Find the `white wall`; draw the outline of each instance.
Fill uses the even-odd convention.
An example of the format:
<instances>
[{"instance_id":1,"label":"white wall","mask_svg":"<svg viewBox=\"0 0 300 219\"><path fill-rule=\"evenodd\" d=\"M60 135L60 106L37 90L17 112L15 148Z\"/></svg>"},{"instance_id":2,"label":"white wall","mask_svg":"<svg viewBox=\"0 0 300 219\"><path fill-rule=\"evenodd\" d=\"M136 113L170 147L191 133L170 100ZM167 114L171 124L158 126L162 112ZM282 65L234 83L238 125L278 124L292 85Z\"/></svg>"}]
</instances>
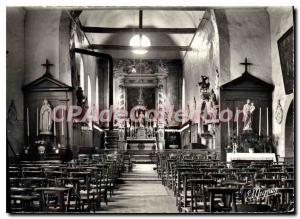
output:
<instances>
[{"instance_id":1,"label":"white wall","mask_svg":"<svg viewBox=\"0 0 300 219\"><path fill-rule=\"evenodd\" d=\"M7 50L6 59L6 113L8 112L9 106L12 100L14 100L16 108L17 114L17 121L13 124L7 123L7 136L15 150L16 153L20 153L24 145L23 132L23 94L21 89L24 81L24 23L25 11L20 8L7 8L6 13L6 52Z\"/></svg>"},{"instance_id":2,"label":"white wall","mask_svg":"<svg viewBox=\"0 0 300 219\"><path fill-rule=\"evenodd\" d=\"M7 90L7 94L6 103L7 109L12 99L15 100L16 105L17 109L18 118L23 120L23 94L21 88L23 84L24 78L24 21L25 11L19 8L7 8L7 16L6 23L7 27L6 34L6 49L7 53L6 58L6 65L7 74L6 72L7 84L6 88Z\"/></svg>"},{"instance_id":3,"label":"white wall","mask_svg":"<svg viewBox=\"0 0 300 219\"><path fill-rule=\"evenodd\" d=\"M292 7L271 7L267 9L269 14L270 22L271 50L272 64L272 81L275 86L273 94L273 129L272 131L275 136L279 138L278 143L277 152L281 157L285 157L285 123L288 109L290 104L294 97L294 94L286 95L285 92L280 61L277 42L280 37L289 29L293 26L293 11ZM283 110L283 120L281 124L278 124L275 119L275 112L278 100L280 99Z\"/></svg>"},{"instance_id":4,"label":"white wall","mask_svg":"<svg viewBox=\"0 0 300 219\"><path fill-rule=\"evenodd\" d=\"M42 76L45 72L45 68L40 65L44 63L47 58L54 66L50 68L50 71L54 77L59 80L59 24L61 12L60 10L39 10L36 9L32 10L28 10L26 15L25 22L25 82L26 84Z\"/></svg>"},{"instance_id":5,"label":"white wall","mask_svg":"<svg viewBox=\"0 0 300 219\"><path fill-rule=\"evenodd\" d=\"M229 35L230 51L230 80L239 77L244 71L244 67L239 63L243 62L245 57L248 57L248 60L254 64L249 68L249 72L253 75L269 83L272 83L271 67L270 44L270 30L269 17L267 11L263 8L246 9L238 8L233 9L226 9L225 12L227 18Z\"/></svg>"}]
</instances>

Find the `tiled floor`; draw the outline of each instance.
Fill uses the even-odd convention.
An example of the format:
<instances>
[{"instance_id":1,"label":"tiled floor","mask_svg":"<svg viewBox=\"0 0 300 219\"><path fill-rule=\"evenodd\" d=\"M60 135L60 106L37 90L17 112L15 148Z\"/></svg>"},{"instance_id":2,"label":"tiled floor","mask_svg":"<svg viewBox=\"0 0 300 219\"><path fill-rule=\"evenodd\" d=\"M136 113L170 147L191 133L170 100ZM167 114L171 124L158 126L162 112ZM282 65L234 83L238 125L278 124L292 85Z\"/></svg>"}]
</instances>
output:
<instances>
[{"instance_id":1,"label":"tiled floor","mask_svg":"<svg viewBox=\"0 0 300 219\"><path fill-rule=\"evenodd\" d=\"M153 171L154 165L148 164L136 164L134 167L132 172L126 174L122 177L123 183L119 185L119 189L116 190L114 196L111 198L109 200L108 206L103 205L102 210L98 213L177 213L177 207L176 209L175 199L172 195L161 183L157 177L156 171Z\"/></svg>"}]
</instances>

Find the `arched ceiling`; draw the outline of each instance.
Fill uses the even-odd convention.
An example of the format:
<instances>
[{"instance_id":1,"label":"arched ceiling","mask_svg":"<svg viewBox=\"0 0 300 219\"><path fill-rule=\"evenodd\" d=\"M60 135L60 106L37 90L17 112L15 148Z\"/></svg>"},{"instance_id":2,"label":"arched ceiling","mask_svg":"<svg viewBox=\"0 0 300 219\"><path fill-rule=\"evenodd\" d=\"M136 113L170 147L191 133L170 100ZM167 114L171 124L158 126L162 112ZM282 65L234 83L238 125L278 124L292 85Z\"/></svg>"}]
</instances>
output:
<instances>
[{"instance_id":1,"label":"arched ceiling","mask_svg":"<svg viewBox=\"0 0 300 219\"><path fill-rule=\"evenodd\" d=\"M197 28L204 14L205 10L182 10L184 11L176 10L143 10L143 27L160 28ZM83 10L79 17L82 26L95 27L120 28L126 28L130 27L139 28L139 10L125 10L107 9L103 10L99 9L95 10ZM163 33L155 32L157 33L145 33L150 39L152 46L189 46L194 34L194 33L185 34ZM134 32L130 33L85 33L91 44L102 44L128 46L130 37L138 33ZM152 51L148 55L148 57L140 57L143 58L163 58L167 57L174 58L179 58L185 52L161 50L163 51ZM124 51L120 50L118 51L107 51L113 56L125 56L129 55L129 51Z\"/></svg>"}]
</instances>

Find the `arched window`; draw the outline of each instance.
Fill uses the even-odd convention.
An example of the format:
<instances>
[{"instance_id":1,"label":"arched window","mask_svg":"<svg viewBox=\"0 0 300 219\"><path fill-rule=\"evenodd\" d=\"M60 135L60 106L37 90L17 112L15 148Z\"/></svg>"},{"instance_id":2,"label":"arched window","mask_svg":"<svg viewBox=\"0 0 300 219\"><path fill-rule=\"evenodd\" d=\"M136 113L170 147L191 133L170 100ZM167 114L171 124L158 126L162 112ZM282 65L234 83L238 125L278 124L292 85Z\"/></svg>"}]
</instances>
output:
<instances>
[{"instance_id":1,"label":"arched window","mask_svg":"<svg viewBox=\"0 0 300 219\"><path fill-rule=\"evenodd\" d=\"M89 74L88 76L88 107L90 108L92 105L92 99L91 86L91 82Z\"/></svg>"},{"instance_id":2,"label":"arched window","mask_svg":"<svg viewBox=\"0 0 300 219\"><path fill-rule=\"evenodd\" d=\"M80 86L84 92L84 66L83 61L81 56L80 61L80 73L79 71L80 75Z\"/></svg>"},{"instance_id":3,"label":"arched window","mask_svg":"<svg viewBox=\"0 0 300 219\"><path fill-rule=\"evenodd\" d=\"M96 87L95 85L96 89L96 96L95 94L96 98L95 103L97 111L99 107L99 86L98 88L99 85L98 76L96 76Z\"/></svg>"}]
</instances>

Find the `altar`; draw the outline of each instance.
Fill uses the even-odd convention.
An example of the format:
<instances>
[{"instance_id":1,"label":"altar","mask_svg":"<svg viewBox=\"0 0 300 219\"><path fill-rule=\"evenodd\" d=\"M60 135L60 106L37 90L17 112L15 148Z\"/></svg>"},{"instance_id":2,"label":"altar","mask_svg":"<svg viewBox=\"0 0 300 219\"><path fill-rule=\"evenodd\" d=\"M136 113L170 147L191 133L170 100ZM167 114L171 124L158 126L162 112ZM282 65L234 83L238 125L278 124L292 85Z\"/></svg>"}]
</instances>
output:
<instances>
[{"instance_id":1,"label":"altar","mask_svg":"<svg viewBox=\"0 0 300 219\"><path fill-rule=\"evenodd\" d=\"M243 161L271 161L276 162L276 158L275 153L227 153L227 157L226 160L227 162L238 161L236 160Z\"/></svg>"},{"instance_id":2,"label":"altar","mask_svg":"<svg viewBox=\"0 0 300 219\"><path fill-rule=\"evenodd\" d=\"M125 151L126 150L130 150L147 151L156 151L157 149L157 147L156 138L152 137L154 138L147 138L143 139L139 138L127 138L126 143Z\"/></svg>"}]
</instances>

